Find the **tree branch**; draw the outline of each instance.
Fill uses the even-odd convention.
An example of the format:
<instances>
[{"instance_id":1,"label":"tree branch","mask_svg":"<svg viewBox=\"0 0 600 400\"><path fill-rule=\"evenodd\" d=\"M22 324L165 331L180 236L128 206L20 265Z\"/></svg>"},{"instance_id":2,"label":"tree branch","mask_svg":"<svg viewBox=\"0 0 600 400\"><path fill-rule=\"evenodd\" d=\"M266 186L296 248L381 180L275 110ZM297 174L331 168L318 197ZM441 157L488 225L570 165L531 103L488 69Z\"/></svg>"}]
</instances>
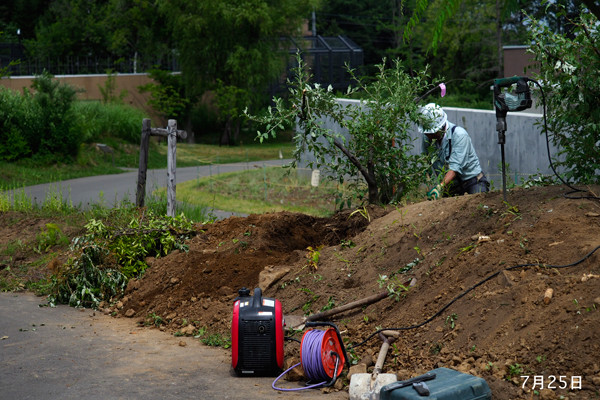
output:
<instances>
[{"instance_id":1,"label":"tree branch","mask_svg":"<svg viewBox=\"0 0 600 400\"><path fill-rule=\"evenodd\" d=\"M600 7L596 2L595 0L583 0L583 2L590 11L599 19L600 19Z\"/></svg>"},{"instance_id":2,"label":"tree branch","mask_svg":"<svg viewBox=\"0 0 600 400\"><path fill-rule=\"evenodd\" d=\"M337 138L334 138L333 142L335 146L339 148L346 156L351 162L361 173L367 182L369 186L377 184L374 178L370 175L368 171L354 155L347 149L345 147Z\"/></svg>"},{"instance_id":3,"label":"tree branch","mask_svg":"<svg viewBox=\"0 0 600 400\"><path fill-rule=\"evenodd\" d=\"M594 52L595 53L600 57L600 52L598 48L596 47L596 43L595 43L591 34L584 23L581 24L582 28L584 31L586 36L589 40L590 41L590 45ZM600 11L600 6L599 9Z\"/></svg>"}]
</instances>

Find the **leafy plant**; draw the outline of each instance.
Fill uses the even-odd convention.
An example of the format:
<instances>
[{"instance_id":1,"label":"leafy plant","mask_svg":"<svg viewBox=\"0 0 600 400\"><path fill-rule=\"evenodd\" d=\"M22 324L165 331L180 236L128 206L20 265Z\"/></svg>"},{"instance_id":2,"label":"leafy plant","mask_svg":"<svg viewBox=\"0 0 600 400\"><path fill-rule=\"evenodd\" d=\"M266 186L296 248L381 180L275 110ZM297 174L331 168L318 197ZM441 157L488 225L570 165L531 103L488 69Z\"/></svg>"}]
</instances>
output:
<instances>
[{"instance_id":1,"label":"leafy plant","mask_svg":"<svg viewBox=\"0 0 600 400\"><path fill-rule=\"evenodd\" d=\"M460 253L463 253L468 252L474 248L475 248L475 246L474 244L470 244L462 248L460 248Z\"/></svg>"},{"instance_id":2,"label":"leafy plant","mask_svg":"<svg viewBox=\"0 0 600 400\"><path fill-rule=\"evenodd\" d=\"M307 261L307 266L316 271L318 269L318 265L320 258L320 250L325 246L321 245L314 248L311 246L307 247L308 252L305 257L306 257Z\"/></svg>"},{"instance_id":3,"label":"leafy plant","mask_svg":"<svg viewBox=\"0 0 600 400\"><path fill-rule=\"evenodd\" d=\"M335 306L335 298L334 300L333 296L330 296L326 305L322 307L320 311L325 311L333 309Z\"/></svg>"},{"instance_id":4,"label":"leafy plant","mask_svg":"<svg viewBox=\"0 0 600 400\"><path fill-rule=\"evenodd\" d=\"M509 216L513 216L513 222L522 218L520 210L518 206L516 205L512 205L505 201L503 201L504 205L506 206L506 210L501 215L502 217Z\"/></svg>"},{"instance_id":5,"label":"leafy plant","mask_svg":"<svg viewBox=\"0 0 600 400\"><path fill-rule=\"evenodd\" d=\"M47 223L44 229L38 234L36 238L38 249L41 253L41 251L47 252L52 247L56 245L65 245L69 243L69 238L63 234L60 228L57 224L53 223Z\"/></svg>"},{"instance_id":6,"label":"leafy plant","mask_svg":"<svg viewBox=\"0 0 600 400\"><path fill-rule=\"evenodd\" d=\"M354 195L359 199L366 199L370 203L390 203L417 189L429 164L426 156L410 154L414 146L408 132L412 124L422 119L415 101L419 96L417 92L428 85L426 71L410 75L405 72L399 60L394 60L391 67L387 69L385 59L378 67L378 74L371 80L358 78L353 70L347 70L357 87L348 89L348 95L361 91L364 101L356 105L344 106L338 102L331 86L324 88L317 84L312 85L302 58L298 55L295 79L289 82L289 103L280 98L273 98L274 107L269 107L266 116L253 116L246 111L246 116L265 127L265 132L257 131L257 138L262 142L270 137L274 137L287 126L294 126L298 120L298 132L294 139L297 145L294 155L294 164L299 161L305 150L315 155L315 160L308 163L308 167L322 169L325 174L341 183L349 180ZM328 117L348 132L348 136L328 128L320 119L324 117Z\"/></svg>"},{"instance_id":7,"label":"leafy plant","mask_svg":"<svg viewBox=\"0 0 600 400\"><path fill-rule=\"evenodd\" d=\"M455 327L456 320L458 319L458 315L455 313L450 314L452 315L447 316L445 321L445 325L449 325L451 329L454 329Z\"/></svg>"},{"instance_id":8,"label":"leafy plant","mask_svg":"<svg viewBox=\"0 0 600 400\"><path fill-rule=\"evenodd\" d=\"M74 307L86 307L97 308L101 301L109 301L114 297L121 295L125 288L128 280L126 276L117 269L104 266L109 255L107 251L99 246L81 241L73 243L74 247L79 249L79 257L69 259L67 263L61 267L59 271L51 277L50 293L48 300L51 305L58 303L67 304Z\"/></svg>"},{"instance_id":9,"label":"leafy plant","mask_svg":"<svg viewBox=\"0 0 600 400\"><path fill-rule=\"evenodd\" d=\"M160 327L164 322L163 318L155 313L151 313L145 318L144 323L145 326L149 326L153 325L157 327Z\"/></svg>"},{"instance_id":10,"label":"leafy plant","mask_svg":"<svg viewBox=\"0 0 600 400\"><path fill-rule=\"evenodd\" d=\"M4 88L0 88L0 160L13 161L26 157L30 157L37 148L36 139L32 133L40 128L39 109L33 101L32 96L28 93L22 95L9 89Z\"/></svg>"},{"instance_id":11,"label":"leafy plant","mask_svg":"<svg viewBox=\"0 0 600 400\"><path fill-rule=\"evenodd\" d=\"M530 175L521 183L524 188L528 188L542 186L548 186L553 185L557 183L555 176L551 175L546 175L540 173L536 174Z\"/></svg>"},{"instance_id":12,"label":"leafy plant","mask_svg":"<svg viewBox=\"0 0 600 400\"><path fill-rule=\"evenodd\" d=\"M176 249L186 250L187 248L184 242L193 233L191 229L191 222L187 220L183 214L175 217L163 216L159 217L148 211L148 214L135 217L130 220L127 228L123 230L105 226L101 221L91 219L86 226L92 238L96 239L114 255L117 262L121 267L121 271L128 277L133 277L142 273L146 269L145 258L149 256L156 257L163 256Z\"/></svg>"},{"instance_id":13,"label":"leafy plant","mask_svg":"<svg viewBox=\"0 0 600 400\"><path fill-rule=\"evenodd\" d=\"M183 215L176 217L156 216L149 212L132 218L125 229L118 229L114 226L105 224L102 220L91 218L85 226L88 234L73 239L70 250L70 256L66 264L52 277L50 303L64 303L74 306L97 307L99 303L121 295L129 279L140 275L148 267L144 259L149 256L156 257L164 256L174 249L186 250L184 241L192 235L191 224ZM119 225L120 215L113 215L112 222Z\"/></svg>"},{"instance_id":14,"label":"leafy plant","mask_svg":"<svg viewBox=\"0 0 600 400\"><path fill-rule=\"evenodd\" d=\"M515 363L510 365L507 368L507 373L505 377L506 380L510 381L512 378L517 377L523 374L524 368L521 364Z\"/></svg>"},{"instance_id":15,"label":"leafy plant","mask_svg":"<svg viewBox=\"0 0 600 400\"><path fill-rule=\"evenodd\" d=\"M431 345L429 349L430 353L434 355L439 354L442 349L443 345L441 343L437 343L437 342Z\"/></svg>"},{"instance_id":16,"label":"leafy plant","mask_svg":"<svg viewBox=\"0 0 600 400\"><path fill-rule=\"evenodd\" d=\"M600 86L600 60L599 53L600 33L597 16L582 8L577 19L571 19L564 6L557 6L560 17L568 17L572 29L568 34L554 33L545 22L531 18L531 50L540 66L539 78L544 86L547 103L547 121L550 140L560 149L554 161L556 165L564 167L566 177L580 183L600 183L600 142L598 136L600 124L600 100L596 88Z\"/></svg>"},{"instance_id":17,"label":"leafy plant","mask_svg":"<svg viewBox=\"0 0 600 400\"><path fill-rule=\"evenodd\" d=\"M317 295L313 293L313 291L307 288L302 288L298 290L305 292L309 297L309 299L302 305L302 309L305 315L309 315L312 311L312 304L320 298L320 295Z\"/></svg>"},{"instance_id":18,"label":"leafy plant","mask_svg":"<svg viewBox=\"0 0 600 400\"><path fill-rule=\"evenodd\" d=\"M541 364L541 363L545 362L547 358L546 355L539 355L536 357L536 361Z\"/></svg>"},{"instance_id":19,"label":"leafy plant","mask_svg":"<svg viewBox=\"0 0 600 400\"><path fill-rule=\"evenodd\" d=\"M77 156L82 137L73 130L73 120L71 107L75 100L77 90L70 86L53 79L52 75L46 72L34 79L32 87L35 92L32 99L39 112L40 124L38 133L30 134L29 144L32 152L43 158L50 160L72 160Z\"/></svg>"},{"instance_id":20,"label":"leafy plant","mask_svg":"<svg viewBox=\"0 0 600 400\"><path fill-rule=\"evenodd\" d=\"M386 275L379 275L378 284L381 289L385 285L388 292L389 297L391 297L398 301L402 298L405 297L410 288L400 283L396 275L390 278Z\"/></svg>"},{"instance_id":21,"label":"leafy plant","mask_svg":"<svg viewBox=\"0 0 600 400\"><path fill-rule=\"evenodd\" d=\"M343 239L340 244L340 246L342 249L345 248L352 248L356 246L356 244L350 239Z\"/></svg>"},{"instance_id":22,"label":"leafy plant","mask_svg":"<svg viewBox=\"0 0 600 400\"><path fill-rule=\"evenodd\" d=\"M231 347L231 338L225 337L219 333L215 333L215 334L208 335L207 337L203 338L200 339L201 342L206 345L216 347L222 347L225 349L227 349Z\"/></svg>"},{"instance_id":23,"label":"leafy plant","mask_svg":"<svg viewBox=\"0 0 600 400\"><path fill-rule=\"evenodd\" d=\"M102 101L105 103L115 103L122 104L123 100L128 94L127 90L122 90L117 96L116 91L116 80L115 75L112 70L107 70L107 78L104 83L104 85L98 85L98 89L100 90L102 97Z\"/></svg>"},{"instance_id":24,"label":"leafy plant","mask_svg":"<svg viewBox=\"0 0 600 400\"><path fill-rule=\"evenodd\" d=\"M368 211L365 206L361 208L359 208L351 213L349 217L349 218L358 213L360 215L366 220L370 223L371 219Z\"/></svg>"}]
</instances>

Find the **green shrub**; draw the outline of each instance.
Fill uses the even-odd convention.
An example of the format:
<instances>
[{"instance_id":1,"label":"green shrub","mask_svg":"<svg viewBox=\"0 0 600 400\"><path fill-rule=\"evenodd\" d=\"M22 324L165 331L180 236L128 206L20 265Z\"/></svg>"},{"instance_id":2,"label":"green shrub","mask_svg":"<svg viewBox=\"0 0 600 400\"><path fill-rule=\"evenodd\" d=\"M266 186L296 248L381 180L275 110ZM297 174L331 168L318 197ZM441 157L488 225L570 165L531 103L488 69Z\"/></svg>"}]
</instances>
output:
<instances>
[{"instance_id":1,"label":"green shrub","mask_svg":"<svg viewBox=\"0 0 600 400\"><path fill-rule=\"evenodd\" d=\"M38 109L33 102L30 96L26 95L22 95L9 89L0 88L0 160L13 161L30 156L35 149L32 146L33 137L38 128Z\"/></svg>"},{"instance_id":2,"label":"green shrub","mask_svg":"<svg viewBox=\"0 0 600 400\"><path fill-rule=\"evenodd\" d=\"M110 136L118 138L130 143L139 143L141 131L142 120L148 116L142 111L128 105L116 103L103 103L94 101L88 102L76 102L73 107L73 112L75 116L75 129L81 136L83 142L90 143L99 141L103 137Z\"/></svg>"},{"instance_id":3,"label":"green shrub","mask_svg":"<svg viewBox=\"0 0 600 400\"><path fill-rule=\"evenodd\" d=\"M35 155L48 161L59 160L72 160L77 156L81 140L79 135L73 128L74 124L71 106L75 100L77 91L72 87L53 79L52 75L46 72L35 78L32 87L35 91L32 102L39 108L39 122L38 131L33 133L30 137L30 145Z\"/></svg>"}]
</instances>

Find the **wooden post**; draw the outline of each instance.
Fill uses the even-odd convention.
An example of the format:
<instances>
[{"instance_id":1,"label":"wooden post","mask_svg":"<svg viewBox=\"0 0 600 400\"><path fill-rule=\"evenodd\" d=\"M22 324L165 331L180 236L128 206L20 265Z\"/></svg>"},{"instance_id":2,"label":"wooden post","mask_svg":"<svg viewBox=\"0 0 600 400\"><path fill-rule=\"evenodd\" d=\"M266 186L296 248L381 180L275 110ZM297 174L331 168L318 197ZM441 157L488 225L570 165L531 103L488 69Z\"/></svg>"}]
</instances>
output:
<instances>
[{"instance_id":1,"label":"wooden post","mask_svg":"<svg viewBox=\"0 0 600 400\"><path fill-rule=\"evenodd\" d=\"M168 131L168 149L167 172L167 215L171 217L175 217L176 207L176 154L177 132L177 124L176 120L169 119L168 122L167 133Z\"/></svg>"},{"instance_id":2,"label":"wooden post","mask_svg":"<svg viewBox=\"0 0 600 400\"><path fill-rule=\"evenodd\" d=\"M143 119L142 126L140 149L139 167L136 194L136 207L144 207L145 200L146 182L147 166L148 160L149 142L151 134L151 119Z\"/></svg>"},{"instance_id":3,"label":"wooden post","mask_svg":"<svg viewBox=\"0 0 600 400\"><path fill-rule=\"evenodd\" d=\"M167 216L175 216L176 190L176 146L177 138L187 139L187 132L182 130L177 130L177 124L176 120L169 120L167 129L159 128L151 128L151 119L144 119L142 125L142 135L140 147L140 156L136 197L136 207L144 207L145 197L146 177L150 136L160 136L168 138L167 200Z\"/></svg>"}]
</instances>

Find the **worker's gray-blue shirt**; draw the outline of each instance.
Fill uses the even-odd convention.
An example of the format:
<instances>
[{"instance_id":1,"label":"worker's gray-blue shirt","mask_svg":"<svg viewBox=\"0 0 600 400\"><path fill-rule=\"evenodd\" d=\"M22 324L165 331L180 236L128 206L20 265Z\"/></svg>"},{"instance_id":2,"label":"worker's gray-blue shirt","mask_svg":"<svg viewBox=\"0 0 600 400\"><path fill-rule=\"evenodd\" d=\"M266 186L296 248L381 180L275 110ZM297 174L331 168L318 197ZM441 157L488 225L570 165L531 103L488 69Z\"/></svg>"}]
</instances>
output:
<instances>
[{"instance_id":1,"label":"worker's gray-blue shirt","mask_svg":"<svg viewBox=\"0 0 600 400\"><path fill-rule=\"evenodd\" d=\"M448 127L440 143L436 141L435 145L438 151L438 155L439 159L433 165L435 172L438 173L446 163L449 169L457 173L460 180L465 181L478 175L482 170L477 155L467 132L464 128L448 122ZM423 134L423 150L426 151L432 142Z\"/></svg>"}]
</instances>

